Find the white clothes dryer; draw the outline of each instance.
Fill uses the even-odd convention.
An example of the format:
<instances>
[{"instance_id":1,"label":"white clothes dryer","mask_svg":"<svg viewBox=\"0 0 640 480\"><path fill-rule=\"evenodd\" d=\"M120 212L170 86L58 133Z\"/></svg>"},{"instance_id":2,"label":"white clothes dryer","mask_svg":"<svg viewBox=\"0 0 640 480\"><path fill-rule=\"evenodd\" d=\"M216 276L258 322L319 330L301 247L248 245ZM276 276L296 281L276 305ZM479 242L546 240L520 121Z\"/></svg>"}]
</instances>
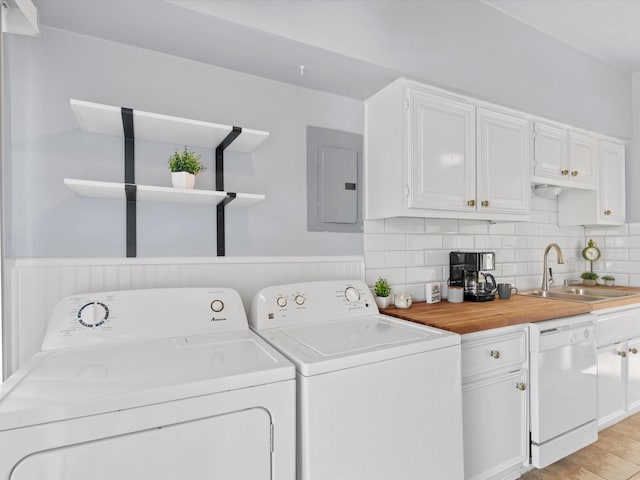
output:
<instances>
[{"instance_id":1,"label":"white clothes dryer","mask_svg":"<svg viewBox=\"0 0 640 480\"><path fill-rule=\"evenodd\" d=\"M295 370L293 365L248 328L246 315L238 293L227 288L191 288L121 291L75 295L59 302L50 321L42 349L0 387L0 480L132 480L219 479L293 480L295 476Z\"/></svg>"},{"instance_id":2,"label":"white clothes dryer","mask_svg":"<svg viewBox=\"0 0 640 480\"><path fill-rule=\"evenodd\" d=\"M463 462L460 338L457 334L423 326L380 314L368 287L361 281L324 281L275 286L263 289L254 297L250 318L251 327L296 365L298 412L298 480L355 480L430 479L463 480Z\"/></svg>"}]
</instances>

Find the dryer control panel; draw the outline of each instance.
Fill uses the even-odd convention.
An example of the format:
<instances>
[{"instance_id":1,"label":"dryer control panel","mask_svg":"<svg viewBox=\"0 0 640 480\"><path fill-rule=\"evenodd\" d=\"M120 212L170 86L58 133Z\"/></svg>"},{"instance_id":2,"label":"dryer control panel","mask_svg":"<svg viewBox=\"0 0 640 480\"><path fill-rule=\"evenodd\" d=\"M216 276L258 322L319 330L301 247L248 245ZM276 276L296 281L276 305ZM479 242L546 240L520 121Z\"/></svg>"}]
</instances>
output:
<instances>
[{"instance_id":1,"label":"dryer control panel","mask_svg":"<svg viewBox=\"0 0 640 480\"><path fill-rule=\"evenodd\" d=\"M250 320L251 326L256 330L304 324L377 314L378 310L369 287L363 281L349 280L343 281L325 281L298 283L268 287L261 290L253 299Z\"/></svg>"},{"instance_id":2,"label":"dryer control panel","mask_svg":"<svg viewBox=\"0 0 640 480\"><path fill-rule=\"evenodd\" d=\"M247 317L239 294L234 290L226 288L164 288L138 290L103 292L74 295L61 300L57 305L49 322L42 349L49 350L106 343L180 337L248 329Z\"/></svg>"}]
</instances>

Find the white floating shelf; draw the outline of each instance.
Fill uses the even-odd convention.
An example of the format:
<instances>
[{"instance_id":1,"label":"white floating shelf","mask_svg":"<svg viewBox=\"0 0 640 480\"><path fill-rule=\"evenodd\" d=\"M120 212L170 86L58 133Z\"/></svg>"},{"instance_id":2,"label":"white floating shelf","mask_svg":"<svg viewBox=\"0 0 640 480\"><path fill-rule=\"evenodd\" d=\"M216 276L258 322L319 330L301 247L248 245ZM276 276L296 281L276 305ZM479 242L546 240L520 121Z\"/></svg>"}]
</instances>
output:
<instances>
[{"instance_id":1,"label":"white floating shelf","mask_svg":"<svg viewBox=\"0 0 640 480\"><path fill-rule=\"evenodd\" d=\"M149 201L183 203L216 205L227 197L227 192L195 189L191 190L157 186L137 185L136 200L141 201ZM80 196L87 197L117 199L125 199L125 183L118 183L65 178L63 183ZM230 207L245 207L265 199L265 195L237 193L236 198L226 206Z\"/></svg>"},{"instance_id":2,"label":"white floating shelf","mask_svg":"<svg viewBox=\"0 0 640 480\"><path fill-rule=\"evenodd\" d=\"M196 120L182 118L136 110L133 110L135 139L139 139L208 148L216 148L232 130L231 126ZM119 136L123 136L123 127L120 107L70 99L70 104L82 129L89 132ZM226 150L246 153L255 151L269 136L269 132L243 128L241 134L228 146Z\"/></svg>"}]
</instances>

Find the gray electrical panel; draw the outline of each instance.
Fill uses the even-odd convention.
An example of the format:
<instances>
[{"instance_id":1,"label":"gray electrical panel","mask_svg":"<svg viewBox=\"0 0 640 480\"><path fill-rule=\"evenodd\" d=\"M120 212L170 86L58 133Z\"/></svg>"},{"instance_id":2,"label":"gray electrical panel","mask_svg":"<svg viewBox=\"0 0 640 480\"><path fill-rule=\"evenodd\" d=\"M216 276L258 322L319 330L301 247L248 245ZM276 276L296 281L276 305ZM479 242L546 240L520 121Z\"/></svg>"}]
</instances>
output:
<instances>
[{"instance_id":1,"label":"gray electrical panel","mask_svg":"<svg viewBox=\"0 0 640 480\"><path fill-rule=\"evenodd\" d=\"M363 141L361 135L335 130L308 126L307 131L307 226L309 231L352 232L362 232L362 147Z\"/></svg>"}]
</instances>

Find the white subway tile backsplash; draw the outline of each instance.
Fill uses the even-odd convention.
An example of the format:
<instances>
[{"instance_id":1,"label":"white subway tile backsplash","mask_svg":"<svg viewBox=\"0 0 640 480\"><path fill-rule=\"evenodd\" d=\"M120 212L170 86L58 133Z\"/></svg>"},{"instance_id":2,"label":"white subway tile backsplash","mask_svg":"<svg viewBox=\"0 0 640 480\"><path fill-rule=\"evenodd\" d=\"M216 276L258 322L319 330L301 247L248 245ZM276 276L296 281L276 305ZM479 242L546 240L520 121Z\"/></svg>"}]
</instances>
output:
<instances>
[{"instance_id":1,"label":"white subway tile backsplash","mask_svg":"<svg viewBox=\"0 0 640 480\"><path fill-rule=\"evenodd\" d=\"M475 250L493 250L502 248L502 237L498 235L475 235L474 240Z\"/></svg>"},{"instance_id":2,"label":"white subway tile backsplash","mask_svg":"<svg viewBox=\"0 0 640 480\"><path fill-rule=\"evenodd\" d=\"M378 269L386 267L386 255L384 251L371 251L369 252L365 252L364 256L365 260L365 264L367 269Z\"/></svg>"},{"instance_id":3,"label":"white subway tile backsplash","mask_svg":"<svg viewBox=\"0 0 640 480\"><path fill-rule=\"evenodd\" d=\"M461 235L443 235L443 248L450 250L472 250L475 248L474 243L474 237L469 235L465 236Z\"/></svg>"},{"instance_id":4,"label":"white subway tile backsplash","mask_svg":"<svg viewBox=\"0 0 640 480\"><path fill-rule=\"evenodd\" d=\"M489 224L489 234L506 235L515 235L516 231L515 224L511 223L498 223L494 224Z\"/></svg>"},{"instance_id":5,"label":"white subway tile backsplash","mask_svg":"<svg viewBox=\"0 0 640 480\"><path fill-rule=\"evenodd\" d=\"M459 233L459 224L458 220L446 219L425 219L425 233Z\"/></svg>"},{"instance_id":6,"label":"white subway tile backsplash","mask_svg":"<svg viewBox=\"0 0 640 480\"><path fill-rule=\"evenodd\" d=\"M424 253L421 251L392 251L390 252L386 252L386 267L390 268L399 267L411 267L424 265Z\"/></svg>"},{"instance_id":7,"label":"white subway tile backsplash","mask_svg":"<svg viewBox=\"0 0 640 480\"><path fill-rule=\"evenodd\" d=\"M385 268L386 269L367 269L365 273L365 282L369 285L374 285L377 280L382 277L386 279L391 284L403 284L408 283L406 279L406 269L402 268L389 269Z\"/></svg>"},{"instance_id":8,"label":"white subway tile backsplash","mask_svg":"<svg viewBox=\"0 0 640 480\"><path fill-rule=\"evenodd\" d=\"M409 250L432 249L438 249L443 248L443 235L430 235L406 234L406 248Z\"/></svg>"},{"instance_id":9,"label":"white subway tile backsplash","mask_svg":"<svg viewBox=\"0 0 640 480\"><path fill-rule=\"evenodd\" d=\"M364 224L363 228L365 233L385 233L385 219L380 219L378 220L368 220L364 221Z\"/></svg>"},{"instance_id":10,"label":"white subway tile backsplash","mask_svg":"<svg viewBox=\"0 0 640 480\"><path fill-rule=\"evenodd\" d=\"M425 252L425 266L449 266L449 251L445 250L429 250Z\"/></svg>"},{"instance_id":11,"label":"white subway tile backsplash","mask_svg":"<svg viewBox=\"0 0 640 480\"><path fill-rule=\"evenodd\" d=\"M524 223L516 224L516 234L519 235L526 236L535 235L539 235L539 224Z\"/></svg>"},{"instance_id":12,"label":"white subway tile backsplash","mask_svg":"<svg viewBox=\"0 0 640 480\"><path fill-rule=\"evenodd\" d=\"M405 248L405 234L368 234L364 233L364 246L365 252L370 251L400 250Z\"/></svg>"},{"instance_id":13,"label":"white subway tile backsplash","mask_svg":"<svg viewBox=\"0 0 640 480\"><path fill-rule=\"evenodd\" d=\"M460 220L459 223L459 233L466 234L482 234L487 235L489 231L489 223L486 221Z\"/></svg>"},{"instance_id":14,"label":"white subway tile backsplash","mask_svg":"<svg viewBox=\"0 0 640 480\"><path fill-rule=\"evenodd\" d=\"M405 217L398 217L396 218L390 218L385 220L385 231L388 233L425 233L425 219L421 218Z\"/></svg>"},{"instance_id":15,"label":"white subway tile backsplash","mask_svg":"<svg viewBox=\"0 0 640 480\"><path fill-rule=\"evenodd\" d=\"M407 268L406 273L407 283L424 283L432 281L443 281L442 270L439 268Z\"/></svg>"}]
</instances>

